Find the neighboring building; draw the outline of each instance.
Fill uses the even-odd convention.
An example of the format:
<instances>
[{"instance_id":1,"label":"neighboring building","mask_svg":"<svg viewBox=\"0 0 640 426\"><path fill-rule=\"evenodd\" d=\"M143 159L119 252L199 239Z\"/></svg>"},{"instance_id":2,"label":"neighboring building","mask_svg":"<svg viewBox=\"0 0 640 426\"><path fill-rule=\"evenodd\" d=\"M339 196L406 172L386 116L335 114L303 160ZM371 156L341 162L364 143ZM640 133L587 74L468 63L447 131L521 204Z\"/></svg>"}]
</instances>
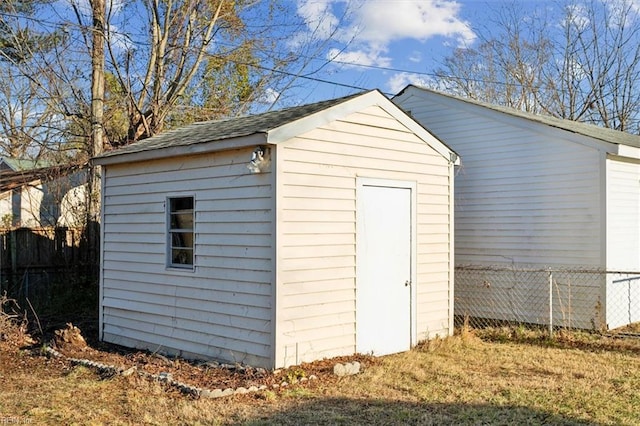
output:
<instances>
[{"instance_id":1,"label":"neighboring building","mask_svg":"<svg viewBox=\"0 0 640 426\"><path fill-rule=\"evenodd\" d=\"M453 170L458 157L377 90L344 98L237 119L198 123L165 133L107 153L94 160L103 170L100 305L100 338L108 342L196 358L213 358L271 368L356 352L384 354L407 350L418 341L453 334L453 210Z\"/></svg>"},{"instance_id":2,"label":"neighboring building","mask_svg":"<svg viewBox=\"0 0 640 426\"><path fill-rule=\"evenodd\" d=\"M75 165L29 168L39 164L32 161L0 158L0 228L20 227L35 228L58 226L65 226L72 227L81 226L85 220L85 202L84 193L87 180L86 171Z\"/></svg>"},{"instance_id":3,"label":"neighboring building","mask_svg":"<svg viewBox=\"0 0 640 426\"><path fill-rule=\"evenodd\" d=\"M517 270L524 267L569 269L580 271L636 272L640 270L640 137L587 124L537 115L448 95L409 85L393 101L462 156L464 164L456 175L456 266L497 266ZM553 303L558 325L566 325L570 316L571 325L586 328L614 328L640 320L640 282L639 273L633 275L601 274L597 275L577 274L563 288L565 299ZM479 279L475 287L456 281L456 314L514 320L512 313L499 311L493 304L505 306L490 295L499 290L490 279ZM529 282L522 272L509 286L530 286L532 295L523 290L518 296L523 301L545 299L546 284ZM529 303L523 316L536 323L548 317L548 309L544 303L537 306ZM476 297L481 293L488 297L482 304Z\"/></svg>"},{"instance_id":4,"label":"neighboring building","mask_svg":"<svg viewBox=\"0 0 640 426\"><path fill-rule=\"evenodd\" d=\"M22 172L39 168L47 167L51 164L41 160L21 159L7 157L0 157L0 172Z\"/></svg>"}]
</instances>

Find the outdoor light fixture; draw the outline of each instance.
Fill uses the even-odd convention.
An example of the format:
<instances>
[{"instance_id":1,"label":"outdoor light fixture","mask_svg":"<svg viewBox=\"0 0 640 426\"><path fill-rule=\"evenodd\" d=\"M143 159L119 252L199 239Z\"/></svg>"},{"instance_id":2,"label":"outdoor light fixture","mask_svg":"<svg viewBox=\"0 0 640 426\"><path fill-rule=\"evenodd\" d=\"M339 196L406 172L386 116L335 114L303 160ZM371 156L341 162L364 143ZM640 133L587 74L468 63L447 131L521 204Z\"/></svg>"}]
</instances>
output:
<instances>
[{"instance_id":1,"label":"outdoor light fixture","mask_svg":"<svg viewBox=\"0 0 640 426\"><path fill-rule=\"evenodd\" d=\"M251 160L247 166L249 170L253 173L258 173L265 172L268 168L270 164L271 160L270 155L270 148L260 145L253 150Z\"/></svg>"}]
</instances>

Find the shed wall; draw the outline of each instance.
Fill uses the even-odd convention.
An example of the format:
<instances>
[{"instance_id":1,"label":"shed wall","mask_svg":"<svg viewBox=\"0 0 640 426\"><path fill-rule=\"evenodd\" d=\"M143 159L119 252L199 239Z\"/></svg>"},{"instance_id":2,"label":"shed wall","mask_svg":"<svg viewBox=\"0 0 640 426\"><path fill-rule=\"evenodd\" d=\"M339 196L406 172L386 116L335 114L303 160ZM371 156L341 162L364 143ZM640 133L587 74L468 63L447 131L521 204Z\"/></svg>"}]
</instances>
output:
<instances>
[{"instance_id":1,"label":"shed wall","mask_svg":"<svg viewBox=\"0 0 640 426\"><path fill-rule=\"evenodd\" d=\"M602 152L562 136L563 132L539 124L436 95L417 96L405 94L395 100L416 119L455 150L462 157L462 167L457 171L455 204L456 220L456 266L471 265L519 265L604 267L604 220L602 206L604 201L603 184L605 171L601 164Z\"/></svg>"},{"instance_id":2,"label":"shed wall","mask_svg":"<svg viewBox=\"0 0 640 426\"><path fill-rule=\"evenodd\" d=\"M272 245L273 239L272 189L270 173L251 174L246 166L252 150L236 150L203 155L156 160L142 163L108 166L105 173L103 214L102 329L104 341L191 357L209 357L270 367L272 357ZM191 196L195 196L195 271L182 271L165 267L167 236L165 203L168 196Z\"/></svg>"},{"instance_id":3,"label":"shed wall","mask_svg":"<svg viewBox=\"0 0 640 426\"><path fill-rule=\"evenodd\" d=\"M360 177L412 181L417 183L417 320L418 339L450 334L452 286L450 244L452 217L450 209L452 182L452 167L449 162L380 107L371 107L316 129L278 146L278 290L278 343L276 349L276 364L281 365L295 364L308 360L353 353L355 349L356 229L356 178Z\"/></svg>"},{"instance_id":4,"label":"shed wall","mask_svg":"<svg viewBox=\"0 0 640 426\"><path fill-rule=\"evenodd\" d=\"M607 159L607 186L608 190L607 199L607 265L610 270L621 271L636 271L640 269L640 165L634 162L623 161L618 159Z\"/></svg>"},{"instance_id":5,"label":"shed wall","mask_svg":"<svg viewBox=\"0 0 640 426\"><path fill-rule=\"evenodd\" d=\"M640 238L640 165L635 161L628 161L618 158L609 158L607 162L607 267L610 272L637 272L628 274L624 273L609 274L607 278L606 303L606 320L608 328L614 328L635 322L640 321L640 272Z\"/></svg>"}]
</instances>

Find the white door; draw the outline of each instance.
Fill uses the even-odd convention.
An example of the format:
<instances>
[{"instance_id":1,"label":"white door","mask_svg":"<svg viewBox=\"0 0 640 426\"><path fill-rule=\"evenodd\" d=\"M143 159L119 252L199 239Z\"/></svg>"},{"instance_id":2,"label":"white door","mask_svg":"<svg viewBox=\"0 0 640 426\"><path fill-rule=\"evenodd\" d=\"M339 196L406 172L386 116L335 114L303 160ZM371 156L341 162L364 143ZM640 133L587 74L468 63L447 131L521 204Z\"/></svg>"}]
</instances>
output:
<instances>
[{"instance_id":1,"label":"white door","mask_svg":"<svg viewBox=\"0 0 640 426\"><path fill-rule=\"evenodd\" d=\"M411 282L412 248L412 188L406 187L383 186L385 181L358 185L357 240L356 320L356 352L380 355L400 352L410 349L412 328Z\"/></svg>"}]
</instances>

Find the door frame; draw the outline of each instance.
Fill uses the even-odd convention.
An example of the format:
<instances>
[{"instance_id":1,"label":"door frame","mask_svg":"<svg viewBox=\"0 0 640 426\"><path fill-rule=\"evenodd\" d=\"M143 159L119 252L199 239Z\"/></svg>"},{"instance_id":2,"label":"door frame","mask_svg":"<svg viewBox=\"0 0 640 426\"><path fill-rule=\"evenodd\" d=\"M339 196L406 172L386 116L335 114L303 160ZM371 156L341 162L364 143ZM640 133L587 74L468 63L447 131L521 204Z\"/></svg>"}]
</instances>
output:
<instances>
[{"instance_id":1,"label":"door frame","mask_svg":"<svg viewBox=\"0 0 640 426\"><path fill-rule=\"evenodd\" d=\"M355 290L355 307L357 310L358 272L362 267L362 257L359 250L362 244L361 240L364 234L362 213L363 207L362 195L363 188L368 186L404 189L410 189L410 257L410 278L411 282L410 295L410 347L417 345L417 306L416 302L417 298L417 182L410 181L363 177L356 177L356 267ZM358 323L355 324L354 345L357 351L357 341Z\"/></svg>"}]
</instances>

